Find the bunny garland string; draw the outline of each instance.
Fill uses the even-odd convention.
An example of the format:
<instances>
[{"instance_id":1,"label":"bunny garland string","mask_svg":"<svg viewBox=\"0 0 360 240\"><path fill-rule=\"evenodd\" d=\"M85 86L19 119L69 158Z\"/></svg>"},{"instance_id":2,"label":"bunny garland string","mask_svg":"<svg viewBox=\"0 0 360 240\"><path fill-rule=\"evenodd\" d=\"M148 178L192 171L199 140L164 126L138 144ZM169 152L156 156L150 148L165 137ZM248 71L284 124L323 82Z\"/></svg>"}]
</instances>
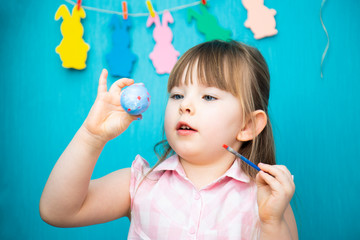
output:
<instances>
[{"instance_id":1,"label":"bunny garland string","mask_svg":"<svg viewBox=\"0 0 360 240\"><path fill-rule=\"evenodd\" d=\"M176 51L172 44L173 34L167 23L173 23L173 18L169 11L164 11L162 19L162 23L161 25L159 16L155 12L155 17L149 17L145 26L150 27L155 22L155 27L153 32L153 36L156 43L153 50L149 56L152 61L157 73L160 74L170 73L178 58L180 54L178 51Z\"/></svg>"},{"instance_id":2,"label":"bunny garland string","mask_svg":"<svg viewBox=\"0 0 360 240\"><path fill-rule=\"evenodd\" d=\"M131 25L131 21L128 19L122 21L122 27L118 16L114 14L111 19L110 26L114 31L112 37L113 47L110 53L106 56L109 68L110 74L115 77L130 77L133 64L137 58L135 54L129 49L130 42L130 38L129 34L128 29Z\"/></svg>"},{"instance_id":3,"label":"bunny garland string","mask_svg":"<svg viewBox=\"0 0 360 240\"><path fill-rule=\"evenodd\" d=\"M197 27L199 31L205 35L205 40L208 41L215 40L217 39L226 41L231 40L231 31L223 28L219 26L218 22L215 16L214 16L208 12L207 8L209 5L208 3L205 5L201 4L200 6L200 10L201 14L200 14L192 9L188 9L188 15L187 20L189 24L191 22L193 18L197 20Z\"/></svg>"},{"instance_id":4,"label":"bunny garland string","mask_svg":"<svg viewBox=\"0 0 360 240\"><path fill-rule=\"evenodd\" d=\"M84 31L83 27L80 20L86 16L84 9L75 5L72 11L72 16L66 6L67 5L61 5L58 9L55 15L55 20L59 20L61 16L63 19L61 26L61 31L63 38L60 44L56 48L56 53L59 54L62 61L62 66L65 68L73 68L79 70L84 69L86 66L87 53L90 47L82 38Z\"/></svg>"},{"instance_id":5,"label":"bunny garland string","mask_svg":"<svg viewBox=\"0 0 360 240\"><path fill-rule=\"evenodd\" d=\"M247 15L247 19L245 22L245 27L250 28L254 35L254 39L259 39L275 35L279 32L276 29L276 24L274 16L276 15L276 10L267 8L264 4L264 0L242 0L242 4L248 11Z\"/></svg>"}]
</instances>

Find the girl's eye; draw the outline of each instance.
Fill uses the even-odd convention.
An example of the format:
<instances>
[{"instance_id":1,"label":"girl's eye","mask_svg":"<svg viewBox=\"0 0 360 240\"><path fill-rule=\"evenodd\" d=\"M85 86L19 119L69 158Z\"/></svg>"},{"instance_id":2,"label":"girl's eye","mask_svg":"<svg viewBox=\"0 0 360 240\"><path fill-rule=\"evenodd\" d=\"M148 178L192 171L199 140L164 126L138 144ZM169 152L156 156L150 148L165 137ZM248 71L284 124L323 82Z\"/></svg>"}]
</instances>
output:
<instances>
[{"instance_id":1,"label":"girl's eye","mask_svg":"<svg viewBox=\"0 0 360 240\"><path fill-rule=\"evenodd\" d=\"M169 97L175 100L178 100L183 98L183 96L179 94L173 94Z\"/></svg>"},{"instance_id":2,"label":"girl's eye","mask_svg":"<svg viewBox=\"0 0 360 240\"><path fill-rule=\"evenodd\" d=\"M205 95L204 94L203 99L207 101L213 101L218 99L214 97L209 95Z\"/></svg>"}]
</instances>

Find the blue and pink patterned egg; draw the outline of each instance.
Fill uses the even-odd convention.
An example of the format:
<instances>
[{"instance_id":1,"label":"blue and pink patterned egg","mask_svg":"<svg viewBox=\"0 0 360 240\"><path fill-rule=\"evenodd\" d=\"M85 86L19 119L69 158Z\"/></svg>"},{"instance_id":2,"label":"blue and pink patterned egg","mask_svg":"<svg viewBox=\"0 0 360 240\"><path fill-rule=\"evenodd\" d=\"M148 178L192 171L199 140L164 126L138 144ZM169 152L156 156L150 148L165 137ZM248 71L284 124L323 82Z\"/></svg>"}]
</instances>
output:
<instances>
[{"instance_id":1,"label":"blue and pink patterned egg","mask_svg":"<svg viewBox=\"0 0 360 240\"><path fill-rule=\"evenodd\" d=\"M126 112L132 115L138 115L146 111L148 108L150 104L150 96L148 92L143 83L138 83L130 86L124 89L121 94L121 105Z\"/></svg>"}]
</instances>

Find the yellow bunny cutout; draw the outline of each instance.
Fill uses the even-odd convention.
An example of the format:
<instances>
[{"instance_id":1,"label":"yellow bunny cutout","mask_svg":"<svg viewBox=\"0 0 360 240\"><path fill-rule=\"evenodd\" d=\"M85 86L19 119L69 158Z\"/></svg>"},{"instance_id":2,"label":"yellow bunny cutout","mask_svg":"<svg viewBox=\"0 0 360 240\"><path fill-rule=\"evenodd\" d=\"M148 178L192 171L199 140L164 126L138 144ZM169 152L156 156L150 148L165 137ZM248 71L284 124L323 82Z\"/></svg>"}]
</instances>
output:
<instances>
[{"instance_id":1,"label":"yellow bunny cutout","mask_svg":"<svg viewBox=\"0 0 360 240\"><path fill-rule=\"evenodd\" d=\"M76 4L72 11L72 16L68 9L65 5L61 5L58 9L55 15L55 20L59 20L61 16L63 19L61 26L61 32L63 36L61 43L57 46L55 51L59 54L62 61L62 66L65 68L73 68L79 70L84 69L86 66L87 52L89 51L90 47L82 38L84 31L83 27L80 20L86 16L85 12L83 8L78 8Z\"/></svg>"}]
</instances>

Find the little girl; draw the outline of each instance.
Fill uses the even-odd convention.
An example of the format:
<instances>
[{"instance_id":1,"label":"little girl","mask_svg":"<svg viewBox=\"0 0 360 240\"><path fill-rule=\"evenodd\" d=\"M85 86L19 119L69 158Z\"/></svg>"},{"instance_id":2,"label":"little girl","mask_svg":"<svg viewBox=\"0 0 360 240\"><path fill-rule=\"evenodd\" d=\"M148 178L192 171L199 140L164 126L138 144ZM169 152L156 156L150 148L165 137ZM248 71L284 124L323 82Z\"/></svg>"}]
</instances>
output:
<instances>
[{"instance_id":1,"label":"little girl","mask_svg":"<svg viewBox=\"0 0 360 240\"><path fill-rule=\"evenodd\" d=\"M119 79L107 90L107 71L103 70L100 77L97 98L86 119L56 164L46 184L40 202L40 213L43 220L52 225L60 227L76 227L106 222L126 216L131 220L128 239L298 239L296 223L290 204L295 188L291 173L285 166L275 165L274 141L267 111L270 85L270 78L266 62L258 50L237 42L212 41L195 46L186 52L179 60L170 74L168 84L169 98L165 114L165 126L166 140L161 143L164 147L162 157L153 168L140 156L136 157L131 168L119 170L99 179L91 180L91 176L97 160L106 143L126 130L132 121L142 116L129 116L120 106L120 94L123 87L131 85L134 81L130 79ZM223 148L223 144L227 144L259 166L261 171L257 172Z\"/></svg>"}]
</instances>

